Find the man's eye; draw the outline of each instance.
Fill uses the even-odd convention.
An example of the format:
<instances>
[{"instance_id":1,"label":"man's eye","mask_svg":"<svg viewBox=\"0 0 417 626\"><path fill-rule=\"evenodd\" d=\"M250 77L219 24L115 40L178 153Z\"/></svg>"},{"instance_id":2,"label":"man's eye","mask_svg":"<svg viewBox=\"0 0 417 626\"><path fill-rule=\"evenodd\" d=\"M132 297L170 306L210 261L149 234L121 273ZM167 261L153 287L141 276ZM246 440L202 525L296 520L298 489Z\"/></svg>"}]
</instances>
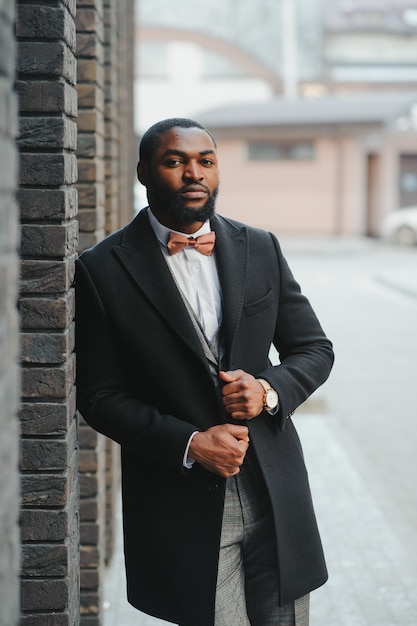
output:
<instances>
[{"instance_id":1,"label":"man's eye","mask_svg":"<svg viewBox=\"0 0 417 626\"><path fill-rule=\"evenodd\" d=\"M210 166L214 165L214 161L210 159L203 159L201 162L202 165L205 166Z\"/></svg>"},{"instance_id":2,"label":"man's eye","mask_svg":"<svg viewBox=\"0 0 417 626\"><path fill-rule=\"evenodd\" d=\"M167 167L174 167L178 166L181 162L181 160L179 159L171 159L167 161L166 162Z\"/></svg>"}]
</instances>

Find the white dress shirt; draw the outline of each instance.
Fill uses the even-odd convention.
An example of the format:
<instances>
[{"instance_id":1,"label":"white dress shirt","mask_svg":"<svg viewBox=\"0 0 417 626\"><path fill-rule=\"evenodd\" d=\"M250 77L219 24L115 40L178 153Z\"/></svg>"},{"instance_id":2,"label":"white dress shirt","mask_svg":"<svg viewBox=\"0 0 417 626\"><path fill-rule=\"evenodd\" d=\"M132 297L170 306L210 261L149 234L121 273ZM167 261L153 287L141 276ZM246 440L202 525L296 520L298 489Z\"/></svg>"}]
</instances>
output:
<instances>
[{"instance_id":1,"label":"white dress shirt","mask_svg":"<svg viewBox=\"0 0 417 626\"><path fill-rule=\"evenodd\" d=\"M171 231L157 220L149 208L148 213L151 225L156 235L167 263L176 279L177 283L193 309L199 320L203 330L208 340L212 340L221 322L222 315L221 294L220 286L215 259L215 250L211 256L205 256L192 247L187 247L174 255L170 256L167 247L168 236ZM196 237L210 232L210 225L207 220L199 230L191 235L184 233L179 233L187 237Z\"/></svg>"}]
</instances>

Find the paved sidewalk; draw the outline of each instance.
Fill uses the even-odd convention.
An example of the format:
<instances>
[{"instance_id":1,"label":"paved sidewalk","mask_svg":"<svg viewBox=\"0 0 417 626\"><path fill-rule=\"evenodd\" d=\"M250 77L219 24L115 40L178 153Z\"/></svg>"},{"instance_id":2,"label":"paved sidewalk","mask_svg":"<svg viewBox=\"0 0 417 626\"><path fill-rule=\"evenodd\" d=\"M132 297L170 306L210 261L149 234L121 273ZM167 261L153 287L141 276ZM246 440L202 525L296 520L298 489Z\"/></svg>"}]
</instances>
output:
<instances>
[{"instance_id":1,"label":"paved sidewalk","mask_svg":"<svg viewBox=\"0 0 417 626\"><path fill-rule=\"evenodd\" d=\"M391 526L368 485L364 481L355 463L355 454L351 443L339 435L336 419L332 416L315 416L308 415L296 417L296 423L303 445L330 575L328 583L311 595L311 626L417 626L417 563L413 562L398 532Z\"/></svg>"},{"instance_id":2,"label":"paved sidewalk","mask_svg":"<svg viewBox=\"0 0 417 626\"><path fill-rule=\"evenodd\" d=\"M412 562L401 537L390 525L355 464L354 448L340 435L336 417L326 414L309 414L300 412L294 417L303 445L330 574L329 582L311 595L311 626L417 626L417 563ZM120 533L119 531L114 559L107 573L104 595L104 626L156 626L168 623L143 615L128 605L125 592L125 581Z\"/></svg>"}]
</instances>

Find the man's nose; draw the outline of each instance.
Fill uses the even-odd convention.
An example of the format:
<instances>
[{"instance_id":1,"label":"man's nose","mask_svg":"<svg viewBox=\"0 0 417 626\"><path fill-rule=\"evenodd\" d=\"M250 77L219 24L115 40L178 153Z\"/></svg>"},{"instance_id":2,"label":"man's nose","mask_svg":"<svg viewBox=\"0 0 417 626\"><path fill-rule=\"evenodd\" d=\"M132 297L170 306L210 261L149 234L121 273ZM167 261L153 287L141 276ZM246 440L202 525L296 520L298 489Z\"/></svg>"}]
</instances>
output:
<instances>
[{"instance_id":1,"label":"man's nose","mask_svg":"<svg viewBox=\"0 0 417 626\"><path fill-rule=\"evenodd\" d=\"M202 169L200 165L196 162L194 161L190 161L187 165L184 170L184 174L183 174L185 178L195 180L201 180L203 177Z\"/></svg>"}]
</instances>

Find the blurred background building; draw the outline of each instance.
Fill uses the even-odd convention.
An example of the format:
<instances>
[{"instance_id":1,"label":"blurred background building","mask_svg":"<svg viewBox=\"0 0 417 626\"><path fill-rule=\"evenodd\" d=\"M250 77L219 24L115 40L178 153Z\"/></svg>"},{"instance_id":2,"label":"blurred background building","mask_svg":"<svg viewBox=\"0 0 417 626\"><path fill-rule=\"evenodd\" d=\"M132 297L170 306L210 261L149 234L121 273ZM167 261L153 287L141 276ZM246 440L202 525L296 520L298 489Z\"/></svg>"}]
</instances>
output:
<instances>
[{"instance_id":1,"label":"blurred background building","mask_svg":"<svg viewBox=\"0 0 417 626\"><path fill-rule=\"evenodd\" d=\"M272 0L214 0L208 4L180 0L173 5L167 0L139 0L137 25L136 130L139 135L156 120L177 115L194 117L208 126L218 139L222 173L222 188L219 211L226 215L283 233L379 235L385 216L394 210L417 205L417 139L414 106L417 95L417 8L413 2L401 0L283 0L279 3ZM138 206L146 203L143 191L138 187Z\"/></svg>"}]
</instances>

